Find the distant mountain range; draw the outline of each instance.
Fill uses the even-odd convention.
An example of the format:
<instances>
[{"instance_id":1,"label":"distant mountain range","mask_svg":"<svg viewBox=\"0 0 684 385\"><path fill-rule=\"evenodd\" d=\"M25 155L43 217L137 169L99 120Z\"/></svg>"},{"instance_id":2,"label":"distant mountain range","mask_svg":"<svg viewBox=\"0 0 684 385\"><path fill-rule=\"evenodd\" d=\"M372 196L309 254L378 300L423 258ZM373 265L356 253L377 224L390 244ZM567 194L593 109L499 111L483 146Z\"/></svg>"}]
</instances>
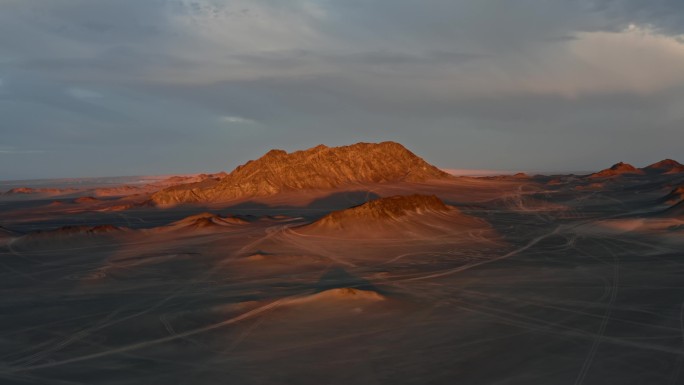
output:
<instances>
[{"instance_id":1,"label":"distant mountain range","mask_svg":"<svg viewBox=\"0 0 684 385\"><path fill-rule=\"evenodd\" d=\"M671 174L684 172L684 165L683 165L676 161L671 159L666 159L642 168L637 168L629 164L622 162L617 163L610 167L590 175L591 178L601 178L612 177L622 175L641 175L646 174L650 175L661 174Z\"/></svg>"}]
</instances>

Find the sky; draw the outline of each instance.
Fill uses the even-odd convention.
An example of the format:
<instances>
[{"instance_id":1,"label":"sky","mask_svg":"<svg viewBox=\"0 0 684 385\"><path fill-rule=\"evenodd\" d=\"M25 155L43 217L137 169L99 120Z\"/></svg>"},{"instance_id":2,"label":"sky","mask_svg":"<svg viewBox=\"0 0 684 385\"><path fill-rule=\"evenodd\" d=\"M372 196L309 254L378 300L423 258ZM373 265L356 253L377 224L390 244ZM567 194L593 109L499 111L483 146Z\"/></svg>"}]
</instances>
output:
<instances>
[{"instance_id":1,"label":"sky","mask_svg":"<svg viewBox=\"0 0 684 385\"><path fill-rule=\"evenodd\" d=\"M0 0L0 179L168 174L227 171L274 148L292 151L324 144L331 146L389 140L398 141L426 160L442 168L552 171L597 170L622 160L640 167L668 157L684 161L684 1L678 0L223 0Z\"/></svg>"}]
</instances>

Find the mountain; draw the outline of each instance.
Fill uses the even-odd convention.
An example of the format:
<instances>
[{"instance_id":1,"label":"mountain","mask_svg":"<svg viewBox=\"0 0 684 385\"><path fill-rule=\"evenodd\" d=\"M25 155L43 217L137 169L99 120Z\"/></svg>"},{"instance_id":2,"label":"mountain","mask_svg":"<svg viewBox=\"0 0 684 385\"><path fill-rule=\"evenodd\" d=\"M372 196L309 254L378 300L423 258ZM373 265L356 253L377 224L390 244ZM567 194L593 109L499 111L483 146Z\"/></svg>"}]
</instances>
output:
<instances>
[{"instance_id":1,"label":"mountain","mask_svg":"<svg viewBox=\"0 0 684 385\"><path fill-rule=\"evenodd\" d=\"M152 200L155 204L164 206L182 203L226 201L248 197L276 195L281 192L308 189L331 189L359 183L377 183L406 181L413 182L420 182L432 179L445 179L453 177L429 164L398 143L392 142L360 143L339 147L329 147L321 145L305 150L288 153L282 150L271 150L260 158L240 166L226 176L217 180L211 179L196 183L183 184L163 189L152 195Z\"/></svg>"},{"instance_id":2,"label":"mountain","mask_svg":"<svg viewBox=\"0 0 684 385\"><path fill-rule=\"evenodd\" d=\"M683 165L676 161L671 159L666 159L650 165L642 169L644 171L649 174L668 174L679 173L684 172L684 165Z\"/></svg>"},{"instance_id":3,"label":"mountain","mask_svg":"<svg viewBox=\"0 0 684 385\"><path fill-rule=\"evenodd\" d=\"M620 163L615 164L609 168L590 175L590 178L601 178L612 177L627 174L643 174L643 171L629 164L622 162L618 162Z\"/></svg>"}]
</instances>

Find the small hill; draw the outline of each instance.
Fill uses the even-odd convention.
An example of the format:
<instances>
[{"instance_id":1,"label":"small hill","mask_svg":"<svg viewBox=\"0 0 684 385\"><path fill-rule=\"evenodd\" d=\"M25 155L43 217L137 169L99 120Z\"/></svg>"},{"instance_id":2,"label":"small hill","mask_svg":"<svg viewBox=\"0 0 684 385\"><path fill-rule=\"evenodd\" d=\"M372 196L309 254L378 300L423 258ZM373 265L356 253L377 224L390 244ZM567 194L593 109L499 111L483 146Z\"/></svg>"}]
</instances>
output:
<instances>
[{"instance_id":1,"label":"small hill","mask_svg":"<svg viewBox=\"0 0 684 385\"><path fill-rule=\"evenodd\" d=\"M608 178L618 176L631 174L636 175L645 173L643 171L629 164L622 162L618 162L620 163L615 164L609 168L590 175L590 178Z\"/></svg>"},{"instance_id":2,"label":"small hill","mask_svg":"<svg viewBox=\"0 0 684 385\"><path fill-rule=\"evenodd\" d=\"M329 147L321 145L306 150L289 153L282 150L271 150L260 158L240 166L222 179L206 179L200 182L179 185L166 188L152 195L152 201L158 205L172 205L182 203L228 201L247 197L268 196L283 192L310 189L332 189L344 186L362 183L408 182L419 182L435 179L453 178L450 175L427 163L400 144L392 142L358 143L353 145L338 147Z\"/></svg>"},{"instance_id":3,"label":"small hill","mask_svg":"<svg viewBox=\"0 0 684 385\"><path fill-rule=\"evenodd\" d=\"M92 196L85 196L83 197L75 198L74 203L81 204L92 203L99 202L99 199L96 198Z\"/></svg>"},{"instance_id":4,"label":"small hill","mask_svg":"<svg viewBox=\"0 0 684 385\"><path fill-rule=\"evenodd\" d=\"M341 301L368 301L373 302L386 300L386 297L373 290L364 290L353 288L345 287L343 288L336 288L330 289L306 296L302 298L296 299L290 302L292 304L300 303L319 302L325 303Z\"/></svg>"},{"instance_id":5,"label":"small hill","mask_svg":"<svg viewBox=\"0 0 684 385\"><path fill-rule=\"evenodd\" d=\"M667 174L680 173L684 172L684 165L683 165L676 161L671 159L666 159L650 165L642 169L645 172L649 174Z\"/></svg>"},{"instance_id":6,"label":"small hill","mask_svg":"<svg viewBox=\"0 0 684 385\"><path fill-rule=\"evenodd\" d=\"M446 205L437 196L419 195L410 195L381 198L350 208L333 212L311 224L300 227L295 231L315 235L321 235L344 238L352 237L359 238L386 238L390 239L403 238L409 239L442 236L446 233L461 229L481 228L490 227L487 223L481 220L464 214L454 207Z\"/></svg>"},{"instance_id":7,"label":"small hill","mask_svg":"<svg viewBox=\"0 0 684 385\"><path fill-rule=\"evenodd\" d=\"M206 212L203 213L192 215L175 222L167 227L171 229L201 229L222 227L234 225L241 225L249 223L245 220L238 217L223 217L216 214Z\"/></svg>"},{"instance_id":8,"label":"small hill","mask_svg":"<svg viewBox=\"0 0 684 385\"><path fill-rule=\"evenodd\" d=\"M407 196L395 196L377 199L348 209L333 212L316 222L322 226L340 226L348 222L365 221L382 221L393 220L407 215L410 213L422 213L430 211L437 212L441 211L443 212L451 210L437 197L431 194L430 196L414 194Z\"/></svg>"}]
</instances>

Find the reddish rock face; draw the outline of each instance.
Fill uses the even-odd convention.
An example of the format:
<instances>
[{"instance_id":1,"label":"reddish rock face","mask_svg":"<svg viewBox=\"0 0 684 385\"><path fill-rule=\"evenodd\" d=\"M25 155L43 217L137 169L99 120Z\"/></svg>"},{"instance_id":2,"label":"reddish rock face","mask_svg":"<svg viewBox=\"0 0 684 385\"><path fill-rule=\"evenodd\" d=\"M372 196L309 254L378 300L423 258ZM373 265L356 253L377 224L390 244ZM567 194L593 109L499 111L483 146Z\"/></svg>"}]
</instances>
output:
<instances>
[{"instance_id":1,"label":"reddish rock face","mask_svg":"<svg viewBox=\"0 0 684 385\"><path fill-rule=\"evenodd\" d=\"M626 174L643 174L643 171L627 163L620 162L607 169L595 173L590 176L592 178L599 178L616 176Z\"/></svg>"},{"instance_id":2,"label":"reddish rock face","mask_svg":"<svg viewBox=\"0 0 684 385\"><path fill-rule=\"evenodd\" d=\"M336 147L329 147L322 145L306 150L289 153L282 150L271 150L262 157L238 167L228 175L218 180L207 180L197 183L184 184L163 189L152 196L152 200L158 205L167 205L190 202L203 202L224 201L246 197L273 195L285 191L307 189L330 189L357 183L374 183L408 181L421 181L451 178L448 174L429 164L398 143L390 142L380 143L360 143L348 146Z\"/></svg>"}]
</instances>

